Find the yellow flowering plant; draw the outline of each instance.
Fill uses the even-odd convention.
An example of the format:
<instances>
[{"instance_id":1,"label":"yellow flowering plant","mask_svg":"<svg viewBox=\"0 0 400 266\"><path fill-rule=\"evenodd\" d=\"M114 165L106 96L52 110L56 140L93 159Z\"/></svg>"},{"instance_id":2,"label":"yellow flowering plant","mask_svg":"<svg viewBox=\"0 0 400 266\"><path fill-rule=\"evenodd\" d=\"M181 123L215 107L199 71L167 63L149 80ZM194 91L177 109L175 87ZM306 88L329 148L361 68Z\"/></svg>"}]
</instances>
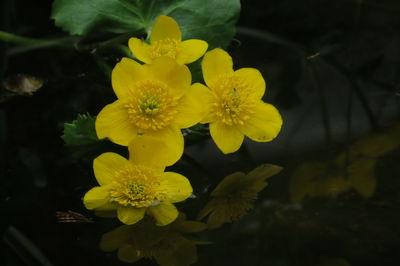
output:
<instances>
[{"instance_id":1,"label":"yellow flowering plant","mask_svg":"<svg viewBox=\"0 0 400 266\"><path fill-rule=\"evenodd\" d=\"M159 265L190 265L197 261L196 244L203 243L187 239L181 234L216 228L223 224L237 220L252 208L259 192L267 186L266 179L278 173L282 168L274 165L263 165L248 173L237 172L224 178L211 194L212 199L204 206L198 215L198 221L207 217L207 225L201 222L186 220L186 216L180 213L174 204L184 201L192 195L193 189L188 179L183 175L170 171L166 171L166 167L174 165L182 156L184 149L184 135L181 130L200 124L208 124L212 139L223 153L232 153L238 150L242 144L245 136L259 142L272 141L278 134L282 125L282 119L278 111L273 105L263 102L262 98L265 92L265 82L260 72L252 67L233 70L232 57L220 48L207 52L208 44L205 40L191 39L182 41L182 35L179 25L172 17L161 15L155 20L152 30L148 35L149 43L136 37L130 38L129 47L135 58L144 64L125 56L114 67L111 74L112 87L117 99L103 108L96 117L93 127L96 133L85 137L85 143L93 143L97 139L107 139L116 144L128 147L129 160L114 152L105 152L93 160L93 168L98 185L87 191L83 199L84 206L100 217L117 217L124 225L102 236L100 246L103 251L117 251L119 259L126 262L134 262L145 257L155 258ZM80 140L81 132L90 132L90 123L94 118L83 116L69 126L64 139ZM185 65L200 59L204 54L201 67L206 86L199 83L192 84L191 70ZM76 131L78 125L85 130Z\"/></svg>"},{"instance_id":2,"label":"yellow flowering plant","mask_svg":"<svg viewBox=\"0 0 400 266\"><path fill-rule=\"evenodd\" d=\"M169 16L161 15L156 20L149 38L151 44L149 44L144 41L137 38L131 38L129 41L129 48L137 59L145 63L152 63L157 58L165 56L170 57L180 64L188 64L193 62L200 58L206 51L208 47L208 43L202 40L193 39L182 41L182 35L179 26L175 20Z\"/></svg>"},{"instance_id":3,"label":"yellow flowering plant","mask_svg":"<svg viewBox=\"0 0 400 266\"><path fill-rule=\"evenodd\" d=\"M208 112L201 122L209 124L210 133L212 138L220 150L224 153L232 153L238 150L242 144L245 136L257 142L265 142L270 141L276 137L280 131L282 124L282 118L278 111L273 105L263 102L262 98L265 92L265 81L261 74L257 69L251 68L242 68L234 71L232 59L227 52L221 49L217 48L206 53L202 62L202 70L204 79L207 87L198 83L194 85L201 93L201 98Z\"/></svg>"},{"instance_id":4,"label":"yellow flowering plant","mask_svg":"<svg viewBox=\"0 0 400 266\"><path fill-rule=\"evenodd\" d=\"M158 226L166 225L174 221L178 217L178 212L173 203L182 201L188 198L192 192L192 188L188 180L183 176L177 173L164 171L169 153L168 147L161 141L154 140L149 146L132 144L130 147L130 156L129 160L115 153L108 152L101 155L94 160L93 167L96 178L100 186L94 187L86 193L83 200L86 208L103 211L106 210L115 210L120 221L126 224L134 224L139 221L147 214L154 217Z\"/></svg>"},{"instance_id":5,"label":"yellow flowering plant","mask_svg":"<svg viewBox=\"0 0 400 266\"><path fill-rule=\"evenodd\" d=\"M187 128L198 123L204 115L204 109L201 103L197 101L199 91L199 87L191 85L191 75L189 70L186 66L177 64L172 58L162 57L155 60L152 64L142 65L128 58L123 58L115 67L112 72L112 83L114 91L118 98L115 102L104 107L98 115L95 123L97 135L100 139L108 137L114 143L126 146L131 142L138 142L137 136L142 135L152 138L163 139L171 151L170 164L176 162L183 154L184 140L180 128Z\"/></svg>"}]
</instances>

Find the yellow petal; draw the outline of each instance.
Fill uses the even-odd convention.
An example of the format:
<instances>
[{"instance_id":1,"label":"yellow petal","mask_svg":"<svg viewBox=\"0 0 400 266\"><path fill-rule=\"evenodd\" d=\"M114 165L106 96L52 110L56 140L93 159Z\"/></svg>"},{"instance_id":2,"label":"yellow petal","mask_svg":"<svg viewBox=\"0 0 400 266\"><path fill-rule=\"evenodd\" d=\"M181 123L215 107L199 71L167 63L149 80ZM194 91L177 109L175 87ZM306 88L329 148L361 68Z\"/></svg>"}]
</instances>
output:
<instances>
[{"instance_id":1,"label":"yellow petal","mask_svg":"<svg viewBox=\"0 0 400 266\"><path fill-rule=\"evenodd\" d=\"M242 68L240 69L235 71L234 74L236 77L240 78L240 80L244 82L246 87L249 88L257 99L261 99L264 95L266 86L265 81L261 73L257 69L253 68Z\"/></svg>"},{"instance_id":2,"label":"yellow petal","mask_svg":"<svg viewBox=\"0 0 400 266\"><path fill-rule=\"evenodd\" d=\"M152 32L150 36L150 43L153 43L159 40L170 38L171 39L181 40L181 32L177 23L173 18L163 15L162 15L157 18L153 27Z\"/></svg>"},{"instance_id":3,"label":"yellow petal","mask_svg":"<svg viewBox=\"0 0 400 266\"><path fill-rule=\"evenodd\" d=\"M229 126L220 121L215 121L217 122L210 123L209 127L211 136L214 141L219 149L225 154L234 152L238 150L243 142L245 136L234 126Z\"/></svg>"},{"instance_id":4,"label":"yellow petal","mask_svg":"<svg viewBox=\"0 0 400 266\"><path fill-rule=\"evenodd\" d=\"M166 172L163 174L163 178L160 185L165 189L167 190L167 192L166 199L170 202L172 203L184 201L186 199L191 195L193 190L192 189L191 185L188 179L182 175L172 172Z\"/></svg>"},{"instance_id":5,"label":"yellow petal","mask_svg":"<svg viewBox=\"0 0 400 266\"><path fill-rule=\"evenodd\" d=\"M208 47L208 43L202 40L192 39L191 40L187 40L182 42L181 45L181 50L176 59L176 61L180 64L188 64L193 62L200 58L206 52Z\"/></svg>"},{"instance_id":6,"label":"yellow petal","mask_svg":"<svg viewBox=\"0 0 400 266\"><path fill-rule=\"evenodd\" d=\"M238 125L239 130L245 135L254 141L263 142L271 141L273 139L277 136L281 129L282 123L282 119L277 109L273 105L261 102L255 107L255 112L252 117L245 121L243 125Z\"/></svg>"},{"instance_id":7,"label":"yellow petal","mask_svg":"<svg viewBox=\"0 0 400 266\"><path fill-rule=\"evenodd\" d=\"M155 136L150 134L145 134L143 135L138 135L135 140L130 143L129 147L130 161L136 164L143 165L158 169L159 169L162 173L166 166L172 165L169 152L169 146L164 140L159 138L159 136Z\"/></svg>"},{"instance_id":8,"label":"yellow petal","mask_svg":"<svg viewBox=\"0 0 400 266\"><path fill-rule=\"evenodd\" d=\"M124 206L120 205L117 210L118 215L118 219L122 222L129 225L134 224L141 220L144 216L146 208L136 208L128 206Z\"/></svg>"},{"instance_id":9,"label":"yellow petal","mask_svg":"<svg viewBox=\"0 0 400 266\"><path fill-rule=\"evenodd\" d=\"M214 79L218 78L218 76L226 74L233 74L233 64L232 59L228 53L221 49L217 48L206 53L201 63L203 76L205 81L208 86L212 85Z\"/></svg>"},{"instance_id":10,"label":"yellow petal","mask_svg":"<svg viewBox=\"0 0 400 266\"><path fill-rule=\"evenodd\" d=\"M146 79L147 77L145 70L140 64L131 59L127 58L123 58L119 63L117 63L112 72L112 77L111 77L113 89L118 98L129 97L131 92L131 91L135 89L135 83L139 80Z\"/></svg>"},{"instance_id":11,"label":"yellow petal","mask_svg":"<svg viewBox=\"0 0 400 266\"><path fill-rule=\"evenodd\" d=\"M128 163L128 160L116 153L108 152L109 153L104 153L97 157L93 162L93 167L95 175L97 180L100 185L105 185L112 182L114 176L116 172L120 170L125 168Z\"/></svg>"},{"instance_id":12,"label":"yellow petal","mask_svg":"<svg viewBox=\"0 0 400 266\"><path fill-rule=\"evenodd\" d=\"M145 133L132 141L130 145L133 147L131 160L138 164L142 164L151 166L156 165L163 167L168 166L173 164L179 160L183 153L184 145L184 139L180 129L174 128L169 127L155 132L151 132ZM157 140L162 141L166 144L157 147L156 143L151 143L152 140ZM135 149L144 153L140 154L137 156L133 153ZM164 154L155 155L157 157L152 157L155 151L159 152ZM160 163L155 162L155 158L160 159ZM143 145L144 146L140 146L142 141Z\"/></svg>"},{"instance_id":13,"label":"yellow petal","mask_svg":"<svg viewBox=\"0 0 400 266\"><path fill-rule=\"evenodd\" d=\"M130 38L128 44L129 47L134 56L139 60L145 63L151 63L152 59L150 57L149 45L144 41L137 38Z\"/></svg>"},{"instance_id":14,"label":"yellow petal","mask_svg":"<svg viewBox=\"0 0 400 266\"><path fill-rule=\"evenodd\" d=\"M163 202L158 205L149 207L148 210L151 215L156 219L156 225L159 226L164 226L169 224L175 220L178 216L178 211L174 205L171 203Z\"/></svg>"},{"instance_id":15,"label":"yellow petal","mask_svg":"<svg viewBox=\"0 0 400 266\"><path fill-rule=\"evenodd\" d=\"M182 128L187 128L192 126L198 123L204 119L208 114L211 106L211 100L212 95L209 89L203 85L199 83L195 83L188 90L185 96L181 98L178 108L178 113L174 122L177 127Z\"/></svg>"},{"instance_id":16,"label":"yellow petal","mask_svg":"<svg viewBox=\"0 0 400 266\"><path fill-rule=\"evenodd\" d=\"M117 255L120 260L128 263L132 263L135 262L143 257L140 253L139 250L135 249L132 245L128 244L127 244L118 249Z\"/></svg>"},{"instance_id":17,"label":"yellow petal","mask_svg":"<svg viewBox=\"0 0 400 266\"><path fill-rule=\"evenodd\" d=\"M130 122L127 111L124 107L123 103L119 99L113 103L105 106L98 115L95 122L96 131L97 135L100 139L108 137L111 141L115 143L120 145L127 146L131 140L135 137L137 132L135 126Z\"/></svg>"},{"instance_id":18,"label":"yellow petal","mask_svg":"<svg viewBox=\"0 0 400 266\"><path fill-rule=\"evenodd\" d=\"M83 200L85 207L90 210L94 209L106 204L110 202L109 187L107 186L99 186L93 188L86 193Z\"/></svg>"},{"instance_id":19,"label":"yellow petal","mask_svg":"<svg viewBox=\"0 0 400 266\"><path fill-rule=\"evenodd\" d=\"M184 65L179 65L176 61L171 58L167 57L160 57L153 60L152 64L142 66L148 71L148 72L152 79L160 80L161 81L168 85L171 90L172 95L176 97L180 97L187 92L190 87L191 83L191 74L189 69Z\"/></svg>"}]
</instances>

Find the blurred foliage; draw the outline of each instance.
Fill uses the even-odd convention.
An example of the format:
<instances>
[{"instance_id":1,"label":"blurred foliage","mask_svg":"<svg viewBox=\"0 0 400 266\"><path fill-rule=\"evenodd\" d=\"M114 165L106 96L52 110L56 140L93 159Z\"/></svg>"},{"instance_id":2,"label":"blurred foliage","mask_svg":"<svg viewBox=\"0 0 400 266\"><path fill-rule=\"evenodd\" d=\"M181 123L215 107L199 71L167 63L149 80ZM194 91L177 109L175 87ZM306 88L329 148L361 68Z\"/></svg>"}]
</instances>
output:
<instances>
[{"instance_id":1,"label":"blurred foliage","mask_svg":"<svg viewBox=\"0 0 400 266\"><path fill-rule=\"evenodd\" d=\"M178 24L183 26L181 30L184 39L202 39L209 43L210 48L221 47L226 47L235 34L235 25L240 9L240 0L215 0L207 1L206 5L203 0L169 0L165 1L149 0L101 0L95 1L63 0L55 0L53 6L52 17L57 25L61 27L72 35L76 34L82 35L96 31L111 32L116 33L139 32L150 34L155 18L162 14L170 16L177 20ZM82 14L77 17L76 14Z\"/></svg>"}]
</instances>

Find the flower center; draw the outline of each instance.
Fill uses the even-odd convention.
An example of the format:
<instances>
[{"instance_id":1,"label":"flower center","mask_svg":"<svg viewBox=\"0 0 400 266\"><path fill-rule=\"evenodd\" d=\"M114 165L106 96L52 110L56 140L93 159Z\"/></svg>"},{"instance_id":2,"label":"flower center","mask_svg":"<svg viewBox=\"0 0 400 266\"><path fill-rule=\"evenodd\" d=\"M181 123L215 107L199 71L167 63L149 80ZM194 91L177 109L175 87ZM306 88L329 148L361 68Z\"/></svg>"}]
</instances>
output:
<instances>
[{"instance_id":1,"label":"flower center","mask_svg":"<svg viewBox=\"0 0 400 266\"><path fill-rule=\"evenodd\" d=\"M153 169L139 165L135 165L115 173L114 181L110 190L111 200L125 206L130 206L140 208L158 204L165 198L166 192L160 188L160 174L156 173Z\"/></svg>"},{"instance_id":2,"label":"flower center","mask_svg":"<svg viewBox=\"0 0 400 266\"><path fill-rule=\"evenodd\" d=\"M176 58L181 49L180 45L180 41L179 41L175 39L167 38L165 39L159 40L151 44L150 49L150 58L153 59L163 56L165 56L169 57L173 59L177 59Z\"/></svg>"},{"instance_id":3,"label":"flower center","mask_svg":"<svg viewBox=\"0 0 400 266\"><path fill-rule=\"evenodd\" d=\"M221 121L227 125L241 125L254 113L253 109L255 102L254 97L251 97L251 92L246 83L239 78L232 75L223 75L216 79L214 83L210 86L214 93L214 102L212 106L212 110L221 120Z\"/></svg>"},{"instance_id":4,"label":"flower center","mask_svg":"<svg viewBox=\"0 0 400 266\"><path fill-rule=\"evenodd\" d=\"M136 83L136 90L130 98L125 102L124 106L126 109L130 120L140 131L145 132L151 130L158 130L168 126L171 120L175 117L177 110L178 98L172 97L169 93L169 89L167 85L161 82L154 80L144 80Z\"/></svg>"}]
</instances>

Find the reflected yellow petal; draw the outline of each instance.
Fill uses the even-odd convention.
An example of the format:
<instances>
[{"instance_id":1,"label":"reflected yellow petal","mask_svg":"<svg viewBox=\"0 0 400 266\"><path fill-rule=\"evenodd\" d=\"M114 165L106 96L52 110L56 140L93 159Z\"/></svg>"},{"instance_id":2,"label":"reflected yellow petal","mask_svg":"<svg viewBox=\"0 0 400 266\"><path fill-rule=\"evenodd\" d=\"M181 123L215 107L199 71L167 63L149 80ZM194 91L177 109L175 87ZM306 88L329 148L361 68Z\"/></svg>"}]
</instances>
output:
<instances>
[{"instance_id":1,"label":"reflected yellow petal","mask_svg":"<svg viewBox=\"0 0 400 266\"><path fill-rule=\"evenodd\" d=\"M204 231L207 227L205 223L196 221L185 221L176 226L177 230L183 233L192 233Z\"/></svg>"},{"instance_id":2,"label":"reflected yellow petal","mask_svg":"<svg viewBox=\"0 0 400 266\"><path fill-rule=\"evenodd\" d=\"M141 220L144 217L146 208L136 208L128 206L124 206L120 205L117 210L118 215L118 219L122 222L129 225L134 224Z\"/></svg>"},{"instance_id":3,"label":"reflected yellow petal","mask_svg":"<svg viewBox=\"0 0 400 266\"><path fill-rule=\"evenodd\" d=\"M108 138L113 142L120 145L127 146L131 140L135 137L137 132L136 129L129 119L127 110L124 107L123 103L119 99L113 103L105 106L98 115L95 122L96 132L99 139Z\"/></svg>"},{"instance_id":4,"label":"reflected yellow petal","mask_svg":"<svg viewBox=\"0 0 400 266\"><path fill-rule=\"evenodd\" d=\"M207 50L208 46L207 42L203 41L204 40L190 39L192 40L187 40L182 42L181 45L181 50L176 59L179 64L188 64L193 62L200 58Z\"/></svg>"},{"instance_id":5,"label":"reflected yellow petal","mask_svg":"<svg viewBox=\"0 0 400 266\"><path fill-rule=\"evenodd\" d=\"M354 189L365 198L370 198L375 193L376 181L375 173L376 159L364 158L356 160L349 165L347 169L350 182Z\"/></svg>"},{"instance_id":6,"label":"reflected yellow petal","mask_svg":"<svg viewBox=\"0 0 400 266\"><path fill-rule=\"evenodd\" d=\"M238 150L242 144L244 139L244 135L234 126L229 126L220 121L215 121L217 122L210 123L209 127L211 136L218 148L225 154L232 153Z\"/></svg>"},{"instance_id":7,"label":"reflected yellow petal","mask_svg":"<svg viewBox=\"0 0 400 266\"><path fill-rule=\"evenodd\" d=\"M126 167L128 160L116 153L108 152L109 153L104 153L97 157L93 162L93 167L96 179L100 185L105 185L112 182L114 176L116 172Z\"/></svg>"},{"instance_id":8,"label":"reflected yellow petal","mask_svg":"<svg viewBox=\"0 0 400 266\"><path fill-rule=\"evenodd\" d=\"M265 188L267 184L265 180L277 174L282 171L283 168L280 166L269 164L264 164L254 169L246 175L246 180L248 181L249 189L251 189L254 191L258 192Z\"/></svg>"},{"instance_id":9,"label":"reflected yellow petal","mask_svg":"<svg viewBox=\"0 0 400 266\"><path fill-rule=\"evenodd\" d=\"M255 107L254 114L249 119L245 121L243 125L238 125L239 130L245 135L254 141L263 142L271 141L273 139L277 136L281 129L282 124L282 120L281 116L278 111L273 105L261 102Z\"/></svg>"},{"instance_id":10,"label":"reflected yellow petal","mask_svg":"<svg viewBox=\"0 0 400 266\"><path fill-rule=\"evenodd\" d=\"M168 201L172 203L184 201L186 199L191 195L193 190L189 181L186 177L177 173L171 172L165 172L163 175L162 179L161 184L160 186L167 190L167 194L166 196Z\"/></svg>"},{"instance_id":11,"label":"reflected yellow petal","mask_svg":"<svg viewBox=\"0 0 400 266\"><path fill-rule=\"evenodd\" d=\"M221 49L217 48L206 53L201 63L202 67L202 71L204 79L207 85L212 88L211 86L214 79L218 78L218 76L226 74L233 74L233 63L232 59L228 53Z\"/></svg>"},{"instance_id":12,"label":"reflected yellow petal","mask_svg":"<svg viewBox=\"0 0 400 266\"><path fill-rule=\"evenodd\" d=\"M128 242L131 237L131 230L130 226L124 225L102 235L102 237L100 241L100 249L103 251L110 252L115 250L119 248Z\"/></svg>"},{"instance_id":13,"label":"reflected yellow petal","mask_svg":"<svg viewBox=\"0 0 400 266\"><path fill-rule=\"evenodd\" d=\"M150 57L149 45L144 41L137 38L130 38L128 44L129 48L135 57L139 60L145 63L151 63L152 59Z\"/></svg>"},{"instance_id":14,"label":"reflected yellow petal","mask_svg":"<svg viewBox=\"0 0 400 266\"><path fill-rule=\"evenodd\" d=\"M243 187L241 187L242 183L241 180L244 180L246 176L243 172L235 172L225 177L217 186L212 192L211 195L214 197L222 196L225 197L237 192Z\"/></svg>"},{"instance_id":15,"label":"reflected yellow petal","mask_svg":"<svg viewBox=\"0 0 400 266\"><path fill-rule=\"evenodd\" d=\"M118 98L129 97L131 93L131 91L135 89L135 83L140 80L147 79L147 76L144 68L140 64L133 60L125 57L118 63L117 63L112 72L111 78L112 82L112 86L114 91Z\"/></svg>"},{"instance_id":16,"label":"reflected yellow petal","mask_svg":"<svg viewBox=\"0 0 400 266\"><path fill-rule=\"evenodd\" d=\"M118 249L117 255L120 260L128 263L132 263L142 258L142 256L140 256L138 251L131 245L127 244L129 245L125 245Z\"/></svg>"},{"instance_id":17,"label":"reflected yellow petal","mask_svg":"<svg viewBox=\"0 0 400 266\"><path fill-rule=\"evenodd\" d=\"M163 202L158 205L149 207L148 210L151 215L156 219L156 225L160 226L164 226L169 224L175 220L178 216L178 211L174 205L171 203Z\"/></svg>"},{"instance_id":18,"label":"reflected yellow petal","mask_svg":"<svg viewBox=\"0 0 400 266\"><path fill-rule=\"evenodd\" d=\"M181 40L181 32L177 23L173 18L168 16L162 15L160 15L156 20L151 33L150 38L150 43L153 43L159 40L170 38L171 39Z\"/></svg>"},{"instance_id":19,"label":"reflected yellow petal","mask_svg":"<svg viewBox=\"0 0 400 266\"><path fill-rule=\"evenodd\" d=\"M242 68L240 69L235 71L234 74L237 77L245 84L244 86L250 90L248 91L251 91L255 98L260 99L262 98L265 92L265 90L266 86L265 81L261 73L257 69L253 68Z\"/></svg>"},{"instance_id":20,"label":"reflected yellow petal","mask_svg":"<svg viewBox=\"0 0 400 266\"><path fill-rule=\"evenodd\" d=\"M107 186L99 186L93 188L86 193L84 197L83 202L86 208L90 210L94 209L106 204L110 202L109 187Z\"/></svg>"}]
</instances>

